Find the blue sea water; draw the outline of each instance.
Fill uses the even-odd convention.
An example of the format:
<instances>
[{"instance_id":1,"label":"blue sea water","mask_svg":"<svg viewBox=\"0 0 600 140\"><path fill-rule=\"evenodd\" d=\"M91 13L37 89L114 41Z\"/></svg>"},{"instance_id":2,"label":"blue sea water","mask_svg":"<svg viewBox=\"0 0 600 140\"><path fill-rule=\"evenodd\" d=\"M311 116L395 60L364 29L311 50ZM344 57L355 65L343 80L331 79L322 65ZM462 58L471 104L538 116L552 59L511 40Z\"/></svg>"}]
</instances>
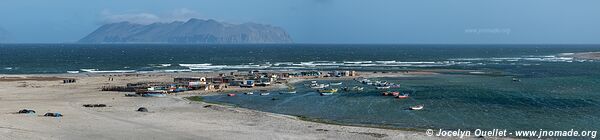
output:
<instances>
[{"instance_id":1,"label":"blue sea water","mask_svg":"<svg viewBox=\"0 0 600 140\"><path fill-rule=\"evenodd\" d=\"M112 44L2 44L0 48L0 74L13 74L63 73L74 70L93 73L110 72L142 72L207 71L227 69L243 70L256 69L346 70L383 71L412 70L426 69L431 70L456 69L461 70L471 70L476 72L444 72L438 75L426 75L411 77L372 79L401 83L400 91L412 93L410 98L402 100L380 95L379 91L351 80L343 81L343 86L365 86L366 90L361 93L348 93L344 92L331 96L320 96L312 89L306 88L303 83L297 84L298 94L272 94L268 96L211 96L204 98L208 101L229 103L242 107L278 113L303 116L348 124L402 128L487 129L568 130L572 129L589 130L598 130L600 126L600 62L592 60L580 60L562 56L563 53L587 52L600 51L600 46L596 45L329 45L307 44L237 45L220 45ZM415 104L424 104L426 109L418 111L405 110ZM514 82L511 77L518 77L522 82ZM318 81L326 83L331 81Z\"/></svg>"},{"instance_id":2,"label":"blue sea water","mask_svg":"<svg viewBox=\"0 0 600 140\"><path fill-rule=\"evenodd\" d=\"M600 51L600 47L593 45L334 45L300 44L242 45L205 45L149 44L0 44L0 73L20 74L51 73L64 73L75 70L96 72L101 71L109 71L144 72L159 71L168 72L182 70L202 71L226 69L358 69L362 70L377 69L436 68L463 68L467 69L504 67L508 65L520 66L511 63L523 65L535 65L543 62L560 61L567 61L552 57L560 53Z\"/></svg>"}]
</instances>

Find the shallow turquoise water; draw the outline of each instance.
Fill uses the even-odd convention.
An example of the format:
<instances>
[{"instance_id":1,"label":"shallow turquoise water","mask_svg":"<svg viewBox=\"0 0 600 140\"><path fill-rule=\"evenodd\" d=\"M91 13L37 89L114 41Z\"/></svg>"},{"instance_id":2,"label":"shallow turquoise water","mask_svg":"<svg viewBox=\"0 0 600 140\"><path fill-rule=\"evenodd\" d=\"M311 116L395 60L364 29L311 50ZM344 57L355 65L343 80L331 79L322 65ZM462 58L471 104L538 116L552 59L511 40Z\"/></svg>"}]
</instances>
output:
<instances>
[{"instance_id":1,"label":"shallow turquoise water","mask_svg":"<svg viewBox=\"0 0 600 140\"><path fill-rule=\"evenodd\" d=\"M234 104L247 108L292 115L297 115L349 124L393 127L400 128L486 129L535 130L541 129L552 130L579 129L584 130L598 130L600 126L600 103L598 99L600 88L597 86L600 80L585 76L551 77L545 78L522 78L520 82L513 82L510 76L491 76L444 74L445 75L424 76L405 78L386 78L380 79L403 84L401 91L412 93L410 99L396 99L389 96L381 96L380 92L372 88L362 93L342 93L331 96L320 96L311 89L303 88L303 84L297 85L300 89L298 94L290 95L273 94L269 96L255 96L245 95L233 97L217 96L206 97L206 101L224 102ZM424 110L416 111L407 110L411 105L423 104L426 108ZM344 81L344 86L362 85L355 81ZM279 100L271 100L275 97Z\"/></svg>"}]
</instances>

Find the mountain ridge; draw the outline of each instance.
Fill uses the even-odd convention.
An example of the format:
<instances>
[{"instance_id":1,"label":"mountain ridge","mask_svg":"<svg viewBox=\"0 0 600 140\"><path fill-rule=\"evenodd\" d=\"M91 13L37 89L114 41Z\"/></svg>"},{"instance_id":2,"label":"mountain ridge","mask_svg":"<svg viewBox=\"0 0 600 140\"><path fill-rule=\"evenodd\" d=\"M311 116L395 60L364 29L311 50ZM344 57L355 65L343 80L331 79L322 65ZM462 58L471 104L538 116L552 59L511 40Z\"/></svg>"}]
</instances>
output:
<instances>
[{"instance_id":1,"label":"mountain ridge","mask_svg":"<svg viewBox=\"0 0 600 140\"><path fill-rule=\"evenodd\" d=\"M208 43L215 43L219 44L230 43L292 43L293 41L287 32L283 29L279 27L269 25L253 23L233 24L218 21L210 19L206 20L192 18L185 22L177 21L166 23L154 23L145 25L126 22L111 23L103 25L77 42L82 43L197 43L201 44Z\"/></svg>"}]
</instances>

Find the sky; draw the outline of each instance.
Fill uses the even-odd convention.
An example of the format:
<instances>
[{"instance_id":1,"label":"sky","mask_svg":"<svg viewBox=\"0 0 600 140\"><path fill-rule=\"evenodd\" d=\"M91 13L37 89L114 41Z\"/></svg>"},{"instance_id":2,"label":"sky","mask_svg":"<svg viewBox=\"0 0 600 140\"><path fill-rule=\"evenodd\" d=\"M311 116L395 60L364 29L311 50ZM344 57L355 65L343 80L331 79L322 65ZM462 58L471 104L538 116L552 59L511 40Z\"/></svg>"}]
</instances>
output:
<instances>
[{"instance_id":1,"label":"sky","mask_svg":"<svg viewBox=\"0 0 600 140\"><path fill-rule=\"evenodd\" d=\"M122 21L127 21L144 24L155 22L185 21L190 18L213 19L224 22L237 23L253 22L283 27L297 43L374 44L483 44L595 44L600 43L600 1L596 0L425 0L257 0L3 0L0 6L0 29L5 29L12 43L68 43L75 42L104 24Z\"/></svg>"}]
</instances>

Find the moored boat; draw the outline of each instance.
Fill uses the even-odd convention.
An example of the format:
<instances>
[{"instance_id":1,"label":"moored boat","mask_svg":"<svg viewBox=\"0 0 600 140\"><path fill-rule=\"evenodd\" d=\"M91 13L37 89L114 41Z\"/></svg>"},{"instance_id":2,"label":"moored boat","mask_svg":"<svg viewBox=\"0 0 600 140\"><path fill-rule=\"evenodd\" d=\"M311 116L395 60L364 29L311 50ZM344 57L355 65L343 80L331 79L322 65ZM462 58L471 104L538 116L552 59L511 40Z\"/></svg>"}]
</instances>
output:
<instances>
[{"instance_id":1,"label":"moored boat","mask_svg":"<svg viewBox=\"0 0 600 140\"><path fill-rule=\"evenodd\" d=\"M328 85L342 85L344 83L340 82L333 82Z\"/></svg>"},{"instance_id":2,"label":"moored boat","mask_svg":"<svg viewBox=\"0 0 600 140\"><path fill-rule=\"evenodd\" d=\"M405 94L397 96L397 98L402 99L408 98L410 96L408 94Z\"/></svg>"},{"instance_id":3,"label":"moored boat","mask_svg":"<svg viewBox=\"0 0 600 140\"><path fill-rule=\"evenodd\" d=\"M67 71L67 73L74 74L81 72L79 71Z\"/></svg>"},{"instance_id":4,"label":"moored boat","mask_svg":"<svg viewBox=\"0 0 600 140\"><path fill-rule=\"evenodd\" d=\"M166 91L144 91L146 92L142 93L142 96L145 97L164 97L168 94L167 93Z\"/></svg>"},{"instance_id":5,"label":"moored boat","mask_svg":"<svg viewBox=\"0 0 600 140\"><path fill-rule=\"evenodd\" d=\"M262 96L265 96L271 94L268 92L264 92L259 94Z\"/></svg>"},{"instance_id":6,"label":"moored boat","mask_svg":"<svg viewBox=\"0 0 600 140\"><path fill-rule=\"evenodd\" d=\"M295 89L294 91L288 91L280 92L280 94L295 94L296 93Z\"/></svg>"},{"instance_id":7,"label":"moored boat","mask_svg":"<svg viewBox=\"0 0 600 140\"><path fill-rule=\"evenodd\" d=\"M365 88L363 87L359 87L356 86L352 88L358 91L361 91Z\"/></svg>"},{"instance_id":8,"label":"moored boat","mask_svg":"<svg viewBox=\"0 0 600 140\"><path fill-rule=\"evenodd\" d=\"M251 92L247 92L243 94L249 95L253 95L255 93Z\"/></svg>"},{"instance_id":9,"label":"moored boat","mask_svg":"<svg viewBox=\"0 0 600 140\"><path fill-rule=\"evenodd\" d=\"M512 81L515 82L520 82L521 80L517 78L514 78L513 76Z\"/></svg>"},{"instance_id":10,"label":"moored boat","mask_svg":"<svg viewBox=\"0 0 600 140\"><path fill-rule=\"evenodd\" d=\"M318 92L323 93L334 93L338 91L338 89L332 88L328 88L326 89L322 89L318 90Z\"/></svg>"},{"instance_id":11,"label":"moored boat","mask_svg":"<svg viewBox=\"0 0 600 140\"><path fill-rule=\"evenodd\" d=\"M417 105L416 106L412 106L411 105L410 110L421 110L425 107L422 105Z\"/></svg>"},{"instance_id":12,"label":"moored boat","mask_svg":"<svg viewBox=\"0 0 600 140\"><path fill-rule=\"evenodd\" d=\"M400 95L400 92L391 92L392 96L396 97Z\"/></svg>"},{"instance_id":13,"label":"moored boat","mask_svg":"<svg viewBox=\"0 0 600 140\"><path fill-rule=\"evenodd\" d=\"M319 94L323 96L333 95L335 93L329 92L323 92Z\"/></svg>"},{"instance_id":14,"label":"moored boat","mask_svg":"<svg viewBox=\"0 0 600 140\"><path fill-rule=\"evenodd\" d=\"M377 86L376 89L389 89L391 87L389 86Z\"/></svg>"},{"instance_id":15,"label":"moored boat","mask_svg":"<svg viewBox=\"0 0 600 140\"><path fill-rule=\"evenodd\" d=\"M320 84L312 84L310 87L314 89L319 89L328 87L330 85Z\"/></svg>"}]
</instances>

